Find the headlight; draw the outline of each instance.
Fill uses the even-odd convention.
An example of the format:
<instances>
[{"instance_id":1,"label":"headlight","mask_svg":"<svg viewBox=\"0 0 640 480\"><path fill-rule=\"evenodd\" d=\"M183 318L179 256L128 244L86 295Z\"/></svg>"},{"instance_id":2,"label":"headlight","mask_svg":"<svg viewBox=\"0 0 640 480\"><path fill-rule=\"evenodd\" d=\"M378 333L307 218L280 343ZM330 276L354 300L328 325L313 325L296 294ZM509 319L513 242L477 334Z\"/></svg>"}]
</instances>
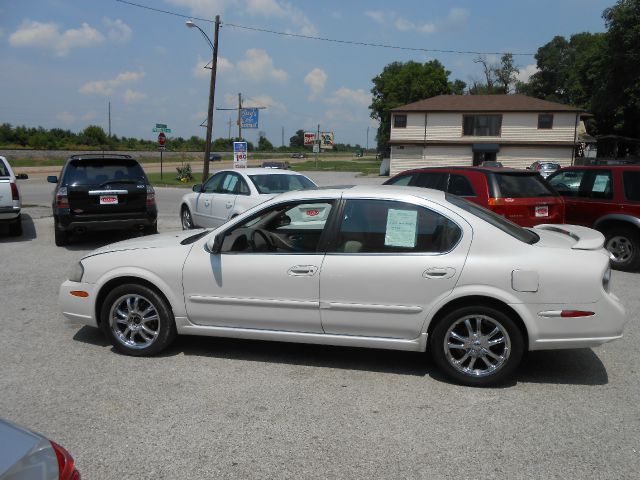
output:
<instances>
[{"instance_id":1,"label":"headlight","mask_svg":"<svg viewBox=\"0 0 640 480\"><path fill-rule=\"evenodd\" d=\"M79 262L73 266L69 274L69 280L75 282L81 282L84 271L84 270L83 266L81 262Z\"/></svg>"},{"instance_id":2,"label":"headlight","mask_svg":"<svg viewBox=\"0 0 640 480\"><path fill-rule=\"evenodd\" d=\"M604 290L608 293L609 293L610 282L611 276L611 268L608 268L605 272L603 276L602 282Z\"/></svg>"}]
</instances>

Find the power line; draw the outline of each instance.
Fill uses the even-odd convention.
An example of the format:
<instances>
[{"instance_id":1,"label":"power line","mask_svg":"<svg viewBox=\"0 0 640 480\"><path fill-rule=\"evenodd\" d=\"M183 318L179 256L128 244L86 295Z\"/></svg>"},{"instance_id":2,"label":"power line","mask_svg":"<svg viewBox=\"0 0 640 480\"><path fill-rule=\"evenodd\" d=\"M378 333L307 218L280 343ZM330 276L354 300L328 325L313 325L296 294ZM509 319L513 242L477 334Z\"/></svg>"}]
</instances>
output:
<instances>
[{"instance_id":1,"label":"power line","mask_svg":"<svg viewBox=\"0 0 640 480\"><path fill-rule=\"evenodd\" d=\"M429 53L444 53L457 54L480 55L502 55L506 53L510 53L514 56L534 56L536 53L528 53L522 52L518 53L506 52L485 52L466 50L440 49L433 49L418 47L414 47L375 43L315 36L284 32L262 28L223 22L222 24L229 27L283 36L299 38L342 44L361 46L409 51L415 51ZM132 2L125 0L114 0L118 2L156 12L189 19L194 19L205 22L214 23L209 19L201 18L182 14Z\"/></svg>"}]
</instances>

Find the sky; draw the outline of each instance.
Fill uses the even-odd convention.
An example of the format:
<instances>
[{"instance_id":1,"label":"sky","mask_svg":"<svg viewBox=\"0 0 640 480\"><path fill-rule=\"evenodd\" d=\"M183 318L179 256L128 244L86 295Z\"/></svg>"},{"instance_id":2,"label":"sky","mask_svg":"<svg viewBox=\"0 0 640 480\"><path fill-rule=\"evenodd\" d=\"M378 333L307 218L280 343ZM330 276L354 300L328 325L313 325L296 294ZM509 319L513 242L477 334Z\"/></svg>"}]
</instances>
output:
<instances>
[{"instance_id":1,"label":"sky","mask_svg":"<svg viewBox=\"0 0 640 480\"><path fill-rule=\"evenodd\" d=\"M213 18L221 15L215 108L234 108L242 92L244 107L261 106L259 129L243 129L243 137L256 143L260 131L275 145L287 144L297 129L333 131L337 142L374 146L377 123L370 118L372 80L389 62L439 60L451 73L450 78L469 82L482 76L472 54L441 53L434 50L487 52L490 62L500 58L491 52L524 53L514 56L523 80L536 70L533 53L556 35L604 31L602 11L613 4L615 0L462 0L458 1L428 0L341 0L131 0L136 3L178 14L164 14L112 0L0 0L0 123L82 131L89 124L101 125L107 132L110 101L112 134L155 140L152 130L156 123L168 124L174 137L206 136L201 123L206 120L210 73L204 66L212 57L212 49L197 29L185 27L189 16L213 39ZM343 44L249 30L237 26L252 27L286 33L431 50L417 51ZM237 136L235 111L215 111L212 138Z\"/></svg>"}]
</instances>

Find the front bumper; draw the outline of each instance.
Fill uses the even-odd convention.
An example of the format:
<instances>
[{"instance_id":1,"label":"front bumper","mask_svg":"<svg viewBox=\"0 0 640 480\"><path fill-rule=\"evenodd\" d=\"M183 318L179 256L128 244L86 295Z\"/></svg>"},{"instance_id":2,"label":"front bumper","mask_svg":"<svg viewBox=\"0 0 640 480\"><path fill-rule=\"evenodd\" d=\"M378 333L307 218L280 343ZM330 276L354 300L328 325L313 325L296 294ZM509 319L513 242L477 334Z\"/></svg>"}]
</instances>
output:
<instances>
[{"instance_id":1,"label":"front bumper","mask_svg":"<svg viewBox=\"0 0 640 480\"><path fill-rule=\"evenodd\" d=\"M601 300L594 303L565 305L551 304L541 304L511 305L516 311L521 310L521 315L533 320L533 325L528 325L529 341L529 350L536 350L584 348L594 347L621 338L627 320L626 311L616 296L612 294L604 294ZM546 311L577 310L595 312L592 316L570 318L552 317L540 315Z\"/></svg>"},{"instance_id":2,"label":"front bumper","mask_svg":"<svg viewBox=\"0 0 640 480\"><path fill-rule=\"evenodd\" d=\"M87 325L97 327L98 325L95 309L95 304L98 291L95 284L79 282L74 282L67 280L61 286L59 292L59 303L63 314L71 323ZM70 294L74 291L78 291L87 292L88 296L82 297Z\"/></svg>"}]
</instances>

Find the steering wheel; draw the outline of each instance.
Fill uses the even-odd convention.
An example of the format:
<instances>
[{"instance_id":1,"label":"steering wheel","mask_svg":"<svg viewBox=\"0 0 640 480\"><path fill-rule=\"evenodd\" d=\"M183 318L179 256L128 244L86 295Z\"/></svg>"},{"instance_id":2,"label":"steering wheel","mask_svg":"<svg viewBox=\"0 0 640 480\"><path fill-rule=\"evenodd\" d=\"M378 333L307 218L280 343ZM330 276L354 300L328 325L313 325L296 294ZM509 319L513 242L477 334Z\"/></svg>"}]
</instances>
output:
<instances>
[{"instance_id":1,"label":"steering wheel","mask_svg":"<svg viewBox=\"0 0 640 480\"><path fill-rule=\"evenodd\" d=\"M254 229L251 234L249 238L249 243L253 251L264 251L262 250L270 251L274 250L274 246L270 238L270 233L261 229ZM256 241L257 237L261 237L261 246ZM260 246L260 248L257 247Z\"/></svg>"}]
</instances>

